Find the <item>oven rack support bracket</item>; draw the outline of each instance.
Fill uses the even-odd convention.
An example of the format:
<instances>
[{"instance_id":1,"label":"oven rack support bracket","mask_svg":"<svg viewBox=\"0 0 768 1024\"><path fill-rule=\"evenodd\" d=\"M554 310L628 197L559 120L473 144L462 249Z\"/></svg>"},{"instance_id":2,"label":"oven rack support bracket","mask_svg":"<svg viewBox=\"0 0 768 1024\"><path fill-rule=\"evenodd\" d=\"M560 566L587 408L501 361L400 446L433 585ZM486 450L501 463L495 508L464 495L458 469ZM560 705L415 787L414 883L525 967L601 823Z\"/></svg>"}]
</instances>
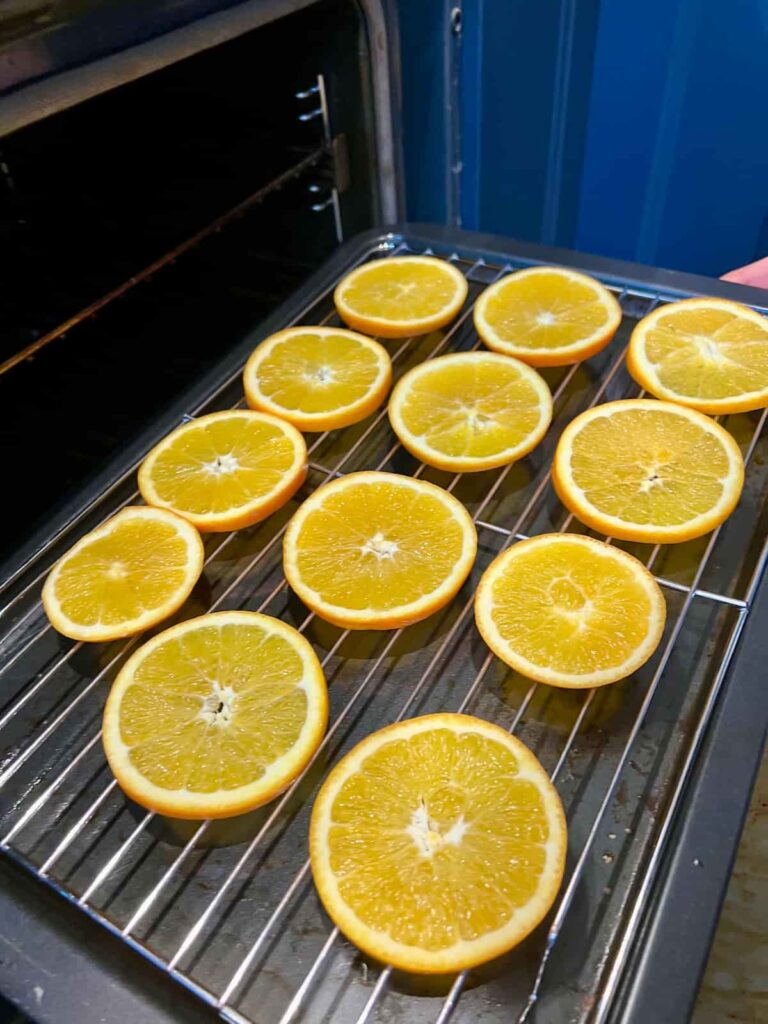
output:
<instances>
[{"instance_id":1,"label":"oven rack support bracket","mask_svg":"<svg viewBox=\"0 0 768 1024\"><path fill-rule=\"evenodd\" d=\"M298 114L298 120L305 125L319 118L322 124L323 138L333 164L333 175L329 195L323 200L318 199L309 208L316 213L321 212L331 206L333 213L336 238L340 245L344 238L339 195L341 190L340 185L342 180L349 181L348 162L345 158L346 154L346 144L337 143L332 134L325 79L323 74L319 72L314 85L295 93L295 98L301 102L317 99L318 106ZM323 191L323 185L314 182L308 189L314 194Z\"/></svg>"}]
</instances>

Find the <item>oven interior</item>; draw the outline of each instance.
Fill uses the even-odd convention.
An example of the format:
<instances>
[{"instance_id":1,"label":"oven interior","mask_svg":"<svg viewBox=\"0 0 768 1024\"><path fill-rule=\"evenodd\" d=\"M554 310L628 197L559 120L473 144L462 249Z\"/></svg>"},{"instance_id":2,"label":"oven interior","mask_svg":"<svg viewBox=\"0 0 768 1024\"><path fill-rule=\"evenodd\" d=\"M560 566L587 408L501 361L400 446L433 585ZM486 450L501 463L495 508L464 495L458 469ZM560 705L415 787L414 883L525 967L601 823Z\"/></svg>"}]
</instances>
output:
<instances>
[{"instance_id":1,"label":"oven interior","mask_svg":"<svg viewBox=\"0 0 768 1024\"><path fill-rule=\"evenodd\" d=\"M365 23L355 4L340 0L324 1L88 100L0 139L0 246L14 257L5 262L0 349L3 415L0 437L10 474L25 480L17 510L3 536L0 561L12 552L101 466L234 346L244 333L289 294L341 241L380 220L368 79L369 53Z\"/></svg>"}]
</instances>

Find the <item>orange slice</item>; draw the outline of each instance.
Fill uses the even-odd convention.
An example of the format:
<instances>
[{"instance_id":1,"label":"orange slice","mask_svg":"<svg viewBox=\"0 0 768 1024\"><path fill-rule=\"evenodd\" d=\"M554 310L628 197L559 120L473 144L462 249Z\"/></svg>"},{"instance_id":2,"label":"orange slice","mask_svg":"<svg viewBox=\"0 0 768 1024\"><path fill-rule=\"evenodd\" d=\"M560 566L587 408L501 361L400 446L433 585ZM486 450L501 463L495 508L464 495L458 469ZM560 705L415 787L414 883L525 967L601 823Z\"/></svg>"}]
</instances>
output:
<instances>
[{"instance_id":1,"label":"orange slice","mask_svg":"<svg viewBox=\"0 0 768 1024\"><path fill-rule=\"evenodd\" d=\"M389 355L379 343L360 334L340 328L312 327L295 327L274 334L257 347L246 364L243 380L248 404L252 407L281 417L303 431L327 431L353 424L367 417L381 405L391 384L392 372Z\"/></svg>"},{"instance_id":2,"label":"orange slice","mask_svg":"<svg viewBox=\"0 0 768 1024\"><path fill-rule=\"evenodd\" d=\"M324 783L315 801L310 826L311 867L320 899L338 928L366 954L403 970L424 973L448 973L475 967L514 948L540 923L552 905L562 881L567 843L566 821L558 794L537 759L522 743L497 726L470 716L444 713L403 721L368 736L337 764Z\"/></svg>"},{"instance_id":3,"label":"orange slice","mask_svg":"<svg viewBox=\"0 0 768 1024\"><path fill-rule=\"evenodd\" d=\"M650 543L679 543L706 534L725 520L739 501L744 479L744 466L740 450L733 437L713 420L693 410L656 400L623 400L591 408L574 419L562 433L553 462L553 484L563 504L586 525L609 536Z\"/></svg>"},{"instance_id":4,"label":"orange slice","mask_svg":"<svg viewBox=\"0 0 768 1024\"><path fill-rule=\"evenodd\" d=\"M600 351L610 342L621 322L621 308L611 293L599 282L583 274L560 267L533 267L512 273L487 288L474 305L474 326L483 341L492 350L516 357L533 366L554 366L574 363L588 358Z\"/></svg>"},{"instance_id":5,"label":"orange slice","mask_svg":"<svg viewBox=\"0 0 768 1024\"><path fill-rule=\"evenodd\" d=\"M304 603L325 620L350 629L394 629L423 619L445 605L455 595L470 572L476 553L477 540L475 526L463 505L445 490L422 480L383 472L354 473L320 487L300 508L291 521L284 538L284 570L288 582Z\"/></svg>"},{"instance_id":6,"label":"orange slice","mask_svg":"<svg viewBox=\"0 0 768 1024\"><path fill-rule=\"evenodd\" d=\"M405 448L422 461L445 471L470 472L495 468L518 460L532 450L546 433L552 418L552 398L546 383L535 370L512 358L486 352L449 354L420 364L405 374L393 391L388 409L392 427Z\"/></svg>"},{"instance_id":7,"label":"orange slice","mask_svg":"<svg viewBox=\"0 0 768 1024\"><path fill-rule=\"evenodd\" d=\"M334 301L339 315L351 328L381 337L396 338L424 334L444 326L456 316L466 299L468 288L466 280L459 269L447 261L427 256L407 256L376 260L365 264L344 277L334 292Z\"/></svg>"},{"instance_id":8,"label":"orange slice","mask_svg":"<svg viewBox=\"0 0 768 1024\"><path fill-rule=\"evenodd\" d=\"M484 573L476 593L475 608L477 626L487 644L499 658L526 677L558 687L581 688L601 686L625 678L647 661L658 646L664 629L666 605L658 583L640 561L617 548L581 535L549 534L518 543L499 556Z\"/></svg>"},{"instance_id":9,"label":"orange slice","mask_svg":"<svg viewBox=\"0 0 768 1024\"><path fill-rule=\"evenodd\" d=\"M204 532L219 532L240 529L261 521L288 501L305 480L307 469L307 449L302 435L291 425L275 417L246 410L228 410L203 416L183 424L161 441L147 456L138 473L139 490L148 504L169 509L188 520Z\"/></svg>"},{"instance_id":10,"label":"orange slice","mask_svg":"<svg viewBox=\"0 0 768 1024\"><path fill-rule=\"evenodd\" d=\"M204 554L202 542L196 529L182 518L164 510L137 506L124 509L76 543L55 565L46 579L42 593L43 606L52 625L65 636L82 641L107 641L136 634L157 624L176 612L187 599L202 571Z\"/></svg>"},{"instance_id":11,"label":"orange slice","mask_svg":"<svg viewBox=\"0 0 768 1024\"><path fill-rule=\"evenodd\" d=\"M271 800L299 775L318 747L325 730L328 713L327 689L321 667L309 642L293 628L269 616L247 611L225 611L188 620L153 637L128 659L114 682L103 714L103 743L111 770L127 796L148 809L176 818L219 818L244 813Z\"/></svg>"},{"instance_id":12,"label":"orange slice","mask_svg":"<svg viewBox=\"0 0 768 1024\"><path fill-rule=\"evenodd\" d=\"M687 406L712 415L748 411L768 406L768 319L743 305L715 298L686 300L661 306L640 321L632 332L626 364L632 376L643 388L655 396Z\"/></svg>"}]
</instances>

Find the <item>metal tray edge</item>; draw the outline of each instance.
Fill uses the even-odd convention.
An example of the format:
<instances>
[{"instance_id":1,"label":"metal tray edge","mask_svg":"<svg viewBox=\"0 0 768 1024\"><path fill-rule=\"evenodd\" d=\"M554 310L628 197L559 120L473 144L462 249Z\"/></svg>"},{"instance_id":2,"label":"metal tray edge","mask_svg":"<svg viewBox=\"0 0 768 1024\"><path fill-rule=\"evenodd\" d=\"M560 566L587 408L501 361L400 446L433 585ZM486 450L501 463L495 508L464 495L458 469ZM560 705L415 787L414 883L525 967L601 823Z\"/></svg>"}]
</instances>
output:
<instances>
[{"instance_id":1,"label":"metal tray edge","mask_svg":"<svg viewBox=\"0 0 768 1024\"><path fill-rule=\"evenodd\" d=\"M695 771L669 841L654 895L636 939L610 1019L611 1024L682 1024L691 1018L743 830L754 783L762 758L768 725L768 705L764 700L765 666L768 655L768 588L762 581L699 754Z\"/></svg>"}]
</instances>

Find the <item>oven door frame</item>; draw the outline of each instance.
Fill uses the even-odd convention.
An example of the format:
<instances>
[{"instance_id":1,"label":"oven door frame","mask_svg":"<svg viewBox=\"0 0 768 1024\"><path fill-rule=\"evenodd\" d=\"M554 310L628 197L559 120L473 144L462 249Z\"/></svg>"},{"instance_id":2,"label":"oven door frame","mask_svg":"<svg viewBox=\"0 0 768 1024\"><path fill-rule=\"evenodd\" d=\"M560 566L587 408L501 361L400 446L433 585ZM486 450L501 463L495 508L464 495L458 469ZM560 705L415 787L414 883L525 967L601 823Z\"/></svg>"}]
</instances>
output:
<instances>
[{"instance_id":1,"label":"oven door frame","mask_svg":"<svg viewBox=\"0 0 768 1024\"><path fill-rule=\"evenodd\" d=\"M191 56L220 45L288 15L314 5L320 0L250 0L213 12L165 32L161 26L148 24L145 30L149 37L139 43L121 45L127 26L105 20L98 33L85 27L78 37L78 24L66 26L59 44L45 36L24 37L6 47L0 56L4 62L28 69L26 82L22 71L14 87L0 97L0 139L21 128ZM379 224L393 224L404 217L404 183L400 122L399 32L395 0L352 0L360 13L368 37L370 58L370 92L373 108L376 180ZM102 49L107 41L113 52L101 57L93 41L97 35ZM195 18L194 0L187 0L181 9L188 8L187 17Z\"/></svg>"}]
</instances>

